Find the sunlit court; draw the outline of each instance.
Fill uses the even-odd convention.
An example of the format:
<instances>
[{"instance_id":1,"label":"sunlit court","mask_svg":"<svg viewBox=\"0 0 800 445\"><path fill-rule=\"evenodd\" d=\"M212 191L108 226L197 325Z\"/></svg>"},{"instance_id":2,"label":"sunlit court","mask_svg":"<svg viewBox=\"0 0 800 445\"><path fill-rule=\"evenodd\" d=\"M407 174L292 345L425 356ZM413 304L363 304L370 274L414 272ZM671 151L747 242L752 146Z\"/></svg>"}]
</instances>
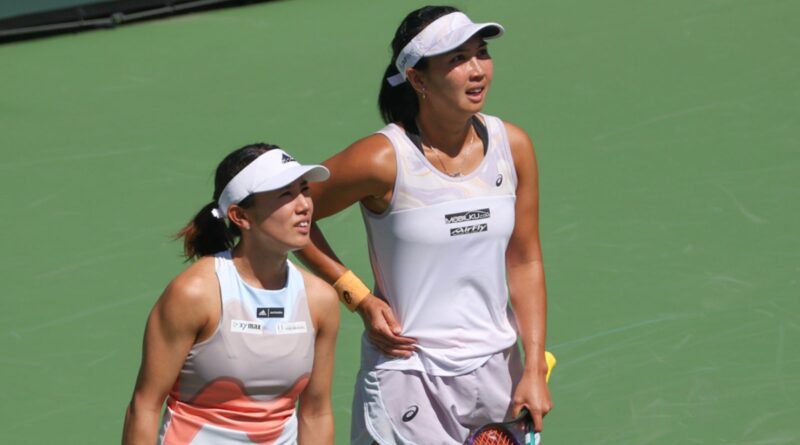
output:
<instances>
[{"instance_id":1,"label":"sunlit court","mask_svg":"<svg viewBox=\"0 0 800 445\"><path fill-rule=\"evenodd\" d=\"M461 0L452 3L478 21L502 23L506 34L488 43L495 74L484 112L514 123L531 134L538 162L540 232L547 286L547 347L559 360L549 382L554 408L544 419L544 445L800 444L800 117L800 3L785 1L704 0L579 2L550 0L493 2ZM172 12L97 29L65 30L42 36L15 36L0 44L0 165L4 295L0 301L1 444L119 444L125 413L137 375L147 314L169 281L186 266L175 234L211 197L214 166L231 150L257 141L280 145L304 164L317 164L383 126L377 107L378 90L391 53L388 45L402 17L425 2L285 0L213 5L201 10ZM341 305L333 384L336 444L349 444L351 408L363 329L361 318ZM371 287L373 282L361 212L356 205L320 222L339 257ZM23 12L17 2L1 1L0 22Z\"/></svg>"}]
</instances>

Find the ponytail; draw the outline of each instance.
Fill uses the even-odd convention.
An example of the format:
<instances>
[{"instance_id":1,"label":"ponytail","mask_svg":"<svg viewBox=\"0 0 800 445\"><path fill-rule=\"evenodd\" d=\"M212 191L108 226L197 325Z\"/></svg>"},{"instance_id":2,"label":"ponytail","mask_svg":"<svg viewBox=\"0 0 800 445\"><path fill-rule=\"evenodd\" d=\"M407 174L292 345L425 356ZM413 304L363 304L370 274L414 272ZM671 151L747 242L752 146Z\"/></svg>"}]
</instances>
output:
<instances>
[{"instance_id":1,"label":"ponytail","mask_svg":"<svg viewBox=\"0 0 800 445\"><path fill-rule=\"evenodd\" d=\"M392 87L386 79L398 73L398 70L393 61L387 68L381 82L381 86L378 101L378 105L381 116L385 124L396 122L403 124L404 128L414 128L415 124L414 121L419 112L419 103L416 93L409 82L404 82L396 86ZM418 69L427 61L421 59L417 64Z\"/></svg>"},{"instance_id":2,"label":"ponytail","mask_svg":"<svg viewBox=\"0 0 800 445\"><path fill-rule=\"evenodd\" d=\"M183 238L183 245L184 255L187 261L229 249L234 245L234 235L226 225L225 220L216 218L211 211L216 208L216 202L211 202L202 208L176 235L176 239Z\"/></svg>"}]
</instances>

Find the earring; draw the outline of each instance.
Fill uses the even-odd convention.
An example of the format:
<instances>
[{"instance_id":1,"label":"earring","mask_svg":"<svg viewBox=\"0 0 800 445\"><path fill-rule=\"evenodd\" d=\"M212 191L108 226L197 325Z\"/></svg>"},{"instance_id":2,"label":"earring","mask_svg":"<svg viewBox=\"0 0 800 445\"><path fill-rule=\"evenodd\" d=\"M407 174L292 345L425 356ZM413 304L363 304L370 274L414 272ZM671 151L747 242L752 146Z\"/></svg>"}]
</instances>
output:
<instances>
[{"instance_id":1,"label":"earring","mask_svg":"<svg viewBox=\"0 0 800 445\"><path fill-rule=\"evenodd\" d=\"M423 88L422 91L422 99L425 100L426 100L427 97L426 92L427 92L426 88Z\"/></svg>"}]
</instances>

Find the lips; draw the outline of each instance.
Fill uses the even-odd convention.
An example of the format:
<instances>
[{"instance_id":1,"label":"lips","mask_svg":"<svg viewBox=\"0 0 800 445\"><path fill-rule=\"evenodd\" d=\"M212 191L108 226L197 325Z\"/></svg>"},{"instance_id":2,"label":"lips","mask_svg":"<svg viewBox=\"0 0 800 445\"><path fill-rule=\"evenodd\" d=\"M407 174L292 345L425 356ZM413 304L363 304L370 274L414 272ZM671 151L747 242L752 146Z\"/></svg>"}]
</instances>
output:
<instances>
[{"instance_id":1,"label":"lips","mask_svg":"<svg viewBox=\"0 0 800 445\"><path fill-rule=\"evenodd\" d=\"M310 222L307 220L303 220L296 224L295 226L301 234L308 234L310 230Z\"/></svg>"},{"instance_id":2,"label":"lips","mask_svg":"<svg viewBox=\"0 0 800 445\"><path fill-rule=\"evenodd\" d=\"M475 88L471 88L466 91L467 96L473 101L478 101L482 100L485 91L485 87L473 87Z\"/></svg>"}]
</instances>

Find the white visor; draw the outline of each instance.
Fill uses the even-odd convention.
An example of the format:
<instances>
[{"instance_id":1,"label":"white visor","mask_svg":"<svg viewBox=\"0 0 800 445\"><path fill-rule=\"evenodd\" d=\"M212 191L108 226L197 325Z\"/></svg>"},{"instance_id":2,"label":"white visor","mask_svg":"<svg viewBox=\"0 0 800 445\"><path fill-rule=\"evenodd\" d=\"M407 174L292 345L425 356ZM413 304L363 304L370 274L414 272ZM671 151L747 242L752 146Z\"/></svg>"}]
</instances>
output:
<instances>
[{"instance_id":1,"label":"white visor","mask_svg":"<svg viewBox=\"0 0 800 445\"><path fill-rule=\"evenodd\" d=\"M218 206L213 212L214 216L221 219L226 218L229 207L240 202L251 194L275 190L290 184L300 177L312 182L327 180L330 175L329 171L326 167L319 165L301 165L292 157L281 149L272 149L262 154L233 177L223 190L218 200Z\"/></svg>"},{"instance_id":2,"label":"white visor","mask_svg":"<svg viewBox=\"0 0 800 445\"><path fill-rule=\"evenodd\" d=\"M492 22L482 23L473 23L463 12L453 12L437 19L428 25L405 46L398 55L395 64L399 72L387 79L391 86L397 86L406 81L406 70L415 66L421 58L443 54L456 48L471 38L475 34L483 32L483 38L495 38L500 36L504 33L504 29L500 24Z\"/></svg>"}]
</instances>

